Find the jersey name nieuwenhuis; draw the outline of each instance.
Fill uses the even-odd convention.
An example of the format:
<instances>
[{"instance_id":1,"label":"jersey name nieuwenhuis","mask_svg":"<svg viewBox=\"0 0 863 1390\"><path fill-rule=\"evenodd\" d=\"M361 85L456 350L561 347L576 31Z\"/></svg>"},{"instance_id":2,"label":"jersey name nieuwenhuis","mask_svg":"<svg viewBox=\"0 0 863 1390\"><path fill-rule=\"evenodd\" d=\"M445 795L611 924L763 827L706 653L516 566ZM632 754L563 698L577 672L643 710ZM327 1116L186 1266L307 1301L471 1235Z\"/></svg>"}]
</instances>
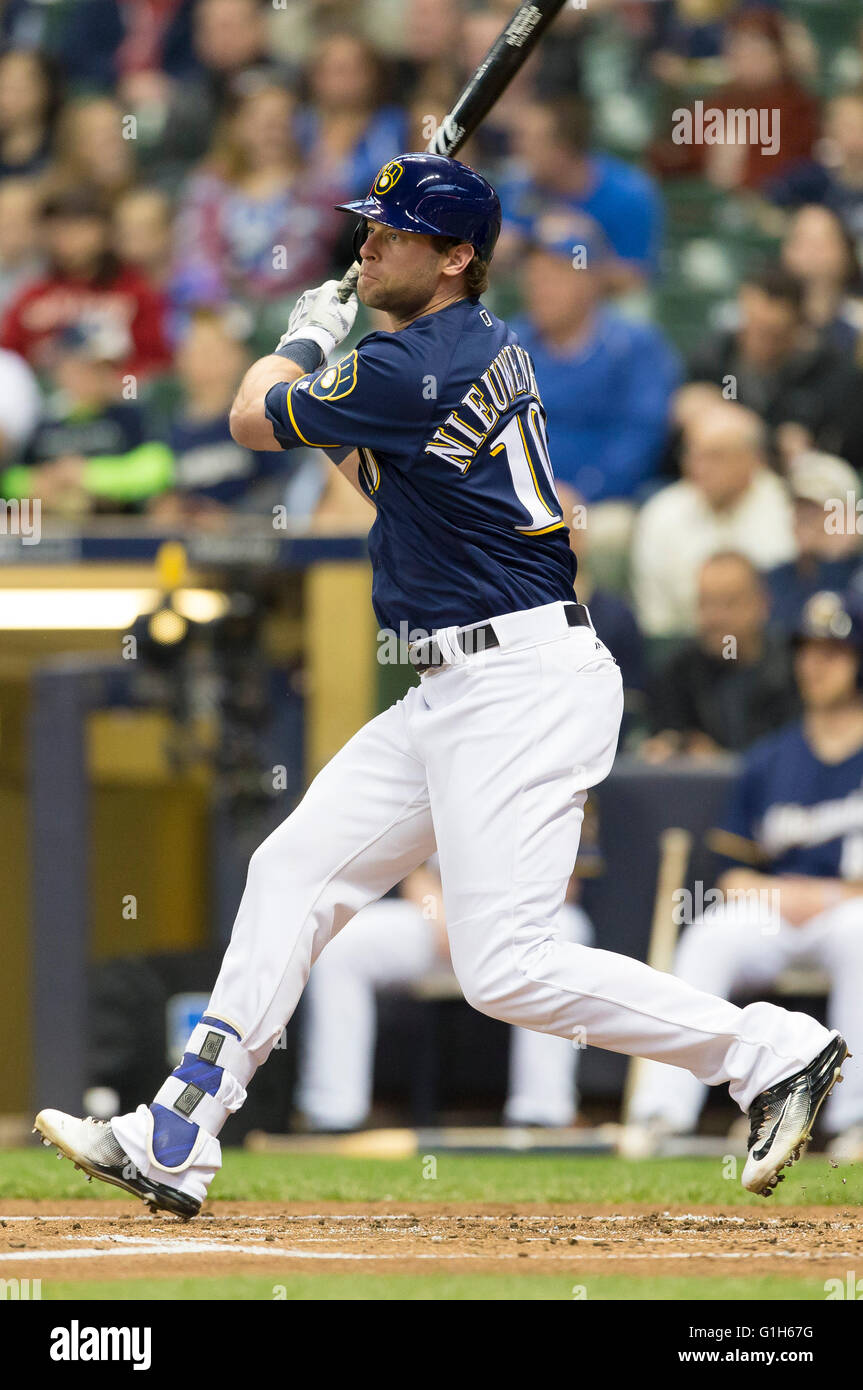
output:
<instances>
[{"instance_id":1,"label":"jersey name nieuwenhuis","mask_svg":"<svg viewBox=\"0 0 863 1390\"><path fill-rule=\"evenodd\" d=\"M375 332L365 337L354 352L291 385L279 383L266 394L267 415L283 448L309 445L324 449L336 463L358 449L360 483L378 511L369 536L375 615L383 628L424 633L441 627L474 623L494 615L573 598L575 563L549 457L545 414L530 358L511 329L474 298L422 318L398 333Z\"/></svg>"}]
</instances>

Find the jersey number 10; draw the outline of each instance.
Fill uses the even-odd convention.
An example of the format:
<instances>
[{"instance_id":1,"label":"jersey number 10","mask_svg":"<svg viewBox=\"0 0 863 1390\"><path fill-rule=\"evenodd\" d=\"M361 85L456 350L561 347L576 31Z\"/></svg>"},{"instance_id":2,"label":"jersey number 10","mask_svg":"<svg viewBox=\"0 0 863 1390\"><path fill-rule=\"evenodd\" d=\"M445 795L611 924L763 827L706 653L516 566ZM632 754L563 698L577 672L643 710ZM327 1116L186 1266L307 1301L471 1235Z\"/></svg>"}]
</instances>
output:
<instances>
[{"instance_id":1,"label":"jersey number 10","mask_svg":"<svg viewBox=\"0 0 863 1390\"><path fill-rule=\"evenodd\" d=\"M527 431L521 415L516 413L490 444L491 457L504 453L517 499L530 516L530 524L515 528L522 534L535 535L558 529L564 525L562 509L557 496L543 420L537 405L530 404L526 412Z\"/></svg>"}]
</instances>

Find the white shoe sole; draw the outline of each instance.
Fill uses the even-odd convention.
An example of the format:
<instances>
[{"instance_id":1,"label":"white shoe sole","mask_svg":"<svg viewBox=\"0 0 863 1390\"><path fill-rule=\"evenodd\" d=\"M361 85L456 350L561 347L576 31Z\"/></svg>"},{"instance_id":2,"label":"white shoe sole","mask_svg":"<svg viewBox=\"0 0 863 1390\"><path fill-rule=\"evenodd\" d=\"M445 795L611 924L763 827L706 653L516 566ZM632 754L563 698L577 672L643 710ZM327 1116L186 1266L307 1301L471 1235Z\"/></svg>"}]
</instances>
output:
<instances>
[{"instance_id":1,"label":"white shoe sole","mask_svg":"<svg viewBox=\"0 0 863 1390\"><path fill-rule=\"evenodd\" d=\"M189 1220L200 1210L200 1204L180 1193L174 1198L169 1191L165 1196L161 1196L159 1191L142 1192L128 1180L114 1175L107 1169L90 1162L78 1151L71 1146L69 1142L47 1117L49 1112L41 1111L35 1118L33 1132L39 1134L45 1147L56 1147L58 1158L69 1158L76 1170L84 1172L90 1182L94 1178L118 1188L146 1204L151 1216L162 1210ZM139 1176L139 1183L147 1181Z\"/></svg>"},{"instance_id":2,"label":"white shoe sole","mask_svg":"<svg viewBox=\"0 0 863 1390\"><path fill-rule=\"evenodd\" d=\"M833 1075L814 1108L809 1115L807 1124L795 1137L787 1142L779 1158L775 1156L764 1158L754 1172L747 1178L745 1168L742 1178L742 1186L753 1194L769 1197L785 1176L784 1170L799 1160L810 1139L818 1113L835 1085L843 1080L841 1069L844 1063L851 1055L846 1049L844 1056L835 1064Z\"/></svg>"}]
</instances>

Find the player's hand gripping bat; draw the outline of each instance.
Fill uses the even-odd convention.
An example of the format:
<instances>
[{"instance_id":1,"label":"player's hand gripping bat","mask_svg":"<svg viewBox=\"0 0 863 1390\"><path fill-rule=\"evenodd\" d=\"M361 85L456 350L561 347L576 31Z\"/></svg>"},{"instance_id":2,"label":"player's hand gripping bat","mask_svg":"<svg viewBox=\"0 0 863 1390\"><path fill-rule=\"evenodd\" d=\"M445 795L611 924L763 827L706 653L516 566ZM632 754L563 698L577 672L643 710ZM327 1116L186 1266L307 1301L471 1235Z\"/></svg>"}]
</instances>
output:
<instances>
[{"instance_id":1,"label":"player's hand gripping bat","mask_svg":"<svg viewBox=\"0 0 863 1390\"><path fill-rule=\"evenodd\" d=\"M449 114L444 118L427 147L427 152L453 157L477 128L522 66L542 35L568 0L535 0L535 3L524 3L519 6L459 96ZM360 267L355 261L340 283L338 297L344 303L355 290Z\"/></svg>"}]
</instances>

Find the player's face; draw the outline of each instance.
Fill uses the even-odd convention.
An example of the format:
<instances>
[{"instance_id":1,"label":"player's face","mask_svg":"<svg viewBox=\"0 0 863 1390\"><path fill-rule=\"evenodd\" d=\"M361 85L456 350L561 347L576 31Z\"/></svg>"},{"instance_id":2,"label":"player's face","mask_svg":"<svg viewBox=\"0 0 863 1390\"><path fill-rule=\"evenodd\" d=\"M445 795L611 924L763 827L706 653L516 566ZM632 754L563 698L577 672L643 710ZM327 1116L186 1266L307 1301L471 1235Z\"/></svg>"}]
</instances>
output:
<instances>
[{"instance_id":1,"label":"player's face","mask_svg":"<svg viewBox=\"0 0 863 1390\"><path fill-rule=\"evenodd\" d=\"M826 710L844 705L856 696L856 684L859 656L852 647L842 642L826 639L813 639L801 643L795 654L795 672L804 707L809 710Z\"/></svg>"},{"instance_id":2,"label":"player's face","mask_svg":"<svg viewBox=\"0 0 863 1390\"><path fill-rule=\"evenodd\" d=\"M732 636L746 648L764 629L767 617L766 600L758 580L746 563L730 557L709 562L702 568L698 590L697 625L702 647L712 654L721 656L727 652L727 637Z\"/></svg>"},{"instance_id":3,"label":"player's face","mask_svg":"<svg viewBox=\"0 0 863 1390\"><path fill-rule=\"evenodd\" d=\"M61 270L68 274L85 274L92 268L106 248L108 237L107 228L101 219L71 216L57 218L48 225L47 236L50 254Z\"/></svg>"},{"instance_id":4,"label":"player's face","mask_svg":"<svg viewBox=\"0 0 863 1390\"><path fill-rule=\"evenodd\" d=\"M530 252L525 262L524 275L525 298L530 317L540 332L552 338L573 337L598 299L598 276L586 267L575 268L570 258L544 250Z\"/></svg>"},{"instance_id":5,"label":"player's face","mask_svg":"<svg viewBox=\"0 0 863 1390\"><path fill-rule=\"evenodd\" d=\"M431 301L438 288L446 255L435 250L430 237L401 231L369 221L367 238L360 249L361 268L357 288L358 299L368 307L384 311L399 319L414 317Z\"/></svg>"},{"instance_id":6,"label":"player's face","mask_svg":"<svg viewBox=\"0 0 863 1390\"><path fill-rule=\"evenodd\" d=\"M849 94L834 100L828 112L827 133L846 158L857 160L863 159L863 101L857 94Z\"/></svg>"},{"instance_id":7,"label":"player's face","mask_svg":"<svg viewBox=\"0 0 863 1390\"><path fill-rule=\"evenodd\" d=\"M744 492L750 483L759 460L738 434L728 429L720 422L705 418L694 423L687 435L684 456L684 472L715 508L728 505Z\"/></svg>"},{"instance_id":8,"label":"player's face","mask_svg":"<svg viewBox=\"0 0 863 1390\"><path fill-rule=\"evenodd\" d=\"M740 343L746 356L757 366L770 367L785 360L797 346L800 324L794 308L784 301L772 298L755 286L743 286L739 298L741 313Z\"/></svg>"},{"instance_id":9,"label":"player's face","mask_svg":"<svg viewBox=\"0 0 863 1390\"><path fill-rule=\"evenodd\" d=\"M560 171L561 159L566 152L562 151L555 136L553 117L548 110L539 105L527 104L520 113L514 132L515 153L520 163L526 167L532 179L541 184L552 184Z\"/></svg>"}]
</instances>

